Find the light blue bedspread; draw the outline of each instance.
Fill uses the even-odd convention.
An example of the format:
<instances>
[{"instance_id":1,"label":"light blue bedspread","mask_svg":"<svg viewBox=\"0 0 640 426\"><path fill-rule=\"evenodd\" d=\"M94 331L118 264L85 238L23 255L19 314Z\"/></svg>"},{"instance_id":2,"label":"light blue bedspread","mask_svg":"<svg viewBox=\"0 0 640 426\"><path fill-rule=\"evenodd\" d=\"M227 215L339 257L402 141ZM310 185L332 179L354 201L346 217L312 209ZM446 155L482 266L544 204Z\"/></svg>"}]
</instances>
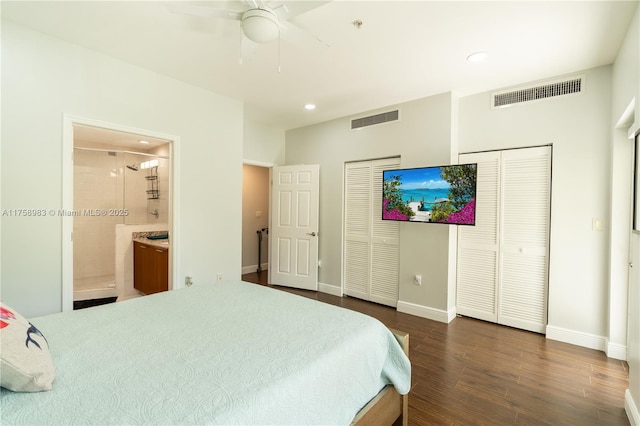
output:
<instances>
[{"instance_id":1,"label":"light blue bedspread","mask_svg":"<svg viewBox=\"0 0 640 426\"><path fill-rule=\"evenodd\" d=\"M0 389L0 424L155 424L348 424L360 409L387 384L393 384L400 393L406 394L410 387L410 364L392 334L379 321L362 314L272 289L242 282L222 282L211 285L200 285L83 310L52 315L31 320L48 340L56 371L52 392L16 393Z\"/></svg>"}]
</instances>

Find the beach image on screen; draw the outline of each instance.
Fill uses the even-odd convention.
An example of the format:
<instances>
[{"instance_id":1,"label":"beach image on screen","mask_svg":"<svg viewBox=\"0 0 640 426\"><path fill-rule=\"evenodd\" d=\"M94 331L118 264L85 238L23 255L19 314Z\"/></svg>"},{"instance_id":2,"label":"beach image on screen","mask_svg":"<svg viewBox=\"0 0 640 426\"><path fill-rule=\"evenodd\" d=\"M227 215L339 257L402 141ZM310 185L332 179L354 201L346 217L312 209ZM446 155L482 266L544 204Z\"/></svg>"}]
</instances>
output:
<instances>
[{"instance_id":1,"label":"beach image on screen","mask_svg":"<svg viewBox=\"0 0 640 426\"><path fill-rule=\"evenodd\" d=\"M383 171L383 206L382 219L389 220L441 223L450 224L475 225L475 204L477 168L477 164L458 165L392 170Z\"/></svg>"}]
</instances>

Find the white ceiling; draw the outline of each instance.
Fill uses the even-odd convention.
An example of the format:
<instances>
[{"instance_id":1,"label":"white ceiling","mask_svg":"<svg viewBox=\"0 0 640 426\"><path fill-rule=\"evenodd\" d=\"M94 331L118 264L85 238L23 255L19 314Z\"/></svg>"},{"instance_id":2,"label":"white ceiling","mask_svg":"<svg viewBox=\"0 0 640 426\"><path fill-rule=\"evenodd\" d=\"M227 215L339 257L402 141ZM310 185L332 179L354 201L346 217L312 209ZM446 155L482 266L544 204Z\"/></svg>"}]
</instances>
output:
<instances>
[{"instance_id":1,"label":"white ceiling","mask_svg":"<svg viewBox=\"0 0 640 426\"><path fill-rule=\"evenodd\" d=\"M144 152L152 151L161 146L168 144L170 141L137 134L123 132L115 130L75 124L73 128L74 146L94 148L103 148L107 149L111 146L115 146L136 152Z\"/></svg>"},{"instance_id":2,"label":"white ceiling","mask_svg":"<svg viewBox=\"0 0 640 426\"><path fill-rule=\"evenodd\" d=\"M501 88L612 63L639 1L468 1L335 1L328 2L299 1L287 3L291 12L304 11L289 21L326 43L328 47L289 34L281 43L281 72L278 72L278 43L256 45L252 55L246 54L243 65L239 64L240 32L238 21L183 15L170 12L164 1L80 1L58 2L2 1L2 17L31 28L244 102L248 118L280 128L289 129L449 91L464 95ZM246 6L240 1L201 1L184 3L216 7L240 9ZM488 51L489 58L483 63L469 63L464 58L478 50ZM317 104L316 111L307 111L302 107L309 102ZM355 19L364 22L359 30L352 23Z\"/></svg>"}]
</instances>

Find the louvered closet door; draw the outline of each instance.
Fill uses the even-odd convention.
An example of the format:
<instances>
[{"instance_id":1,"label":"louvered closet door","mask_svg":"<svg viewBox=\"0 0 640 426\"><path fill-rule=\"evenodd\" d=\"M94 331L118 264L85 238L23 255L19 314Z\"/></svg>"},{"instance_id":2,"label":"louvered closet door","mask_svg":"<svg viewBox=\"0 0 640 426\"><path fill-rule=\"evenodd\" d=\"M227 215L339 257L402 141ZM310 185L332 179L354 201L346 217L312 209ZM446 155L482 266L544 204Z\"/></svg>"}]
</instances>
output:
<instances>
[{"instance_id":1,"label":"louvered closet door","mask_svg":"<svg viewBox=\"0 0 640 426\"><path fill-rule=\"evenodd\" d=\"M460 163L478 162L476 210L476 227L459 227L458 262L457 312L463 315L537 332L544 332L546 326L550 205L551 147L541 147L459 155Z\"/></svg>"},{"instance_id":2,"label":"louvered closet door","mask_svg":"<svg viewBox=\"0 0 640 426\"><path fill-rule=\"evenodd\" d=\"M399 168L399 159L382 159L371 162L372 179L371 238L371 273L370 300L385 305L396 307L399 295L399 223L394 221L382 221L382 193L383 171Z\"/></svg>"},{"instance_id":3,"label":"louvered closet door","mask_svg":"<svg viewBox=\"0 0 640 426\"><path fill-rule=\"evenodd\" d=\"M399 273L399 223L389 221L382 221L382 171L399 168L399 158L393 158L345 164L345 236L344 259L344 294L396 307L398 299Z\"/></svg>"},{"instance_id":4,"label":"louvered closet door","mask_svg":"<svg viewBox=\"0 0 640 426\"><path fill-rule=\"evenodd\" d=\"M344 251L344 294L368 300L369 296L370 268L370 211L371 189L371 166L369 161L360 163L346 163L345 168L345 217L344 230L345 234Z\"/></svg>"},{"instance_id":5,"label":"louvered closet door","mask_svg":"<svg viewBox=\"0 0 640 426\"><path fill-rule=\"evenodd\" d=\"M476 220L476 226L458 226L458 272L457 295L457 313L464 315L492 322L497 322L497 289L498 281L499 227L498 212L500 196L500 152L487 152L483 153L465 154L459 156L459 163L477 163Z\"/></svg>"},{"instance_id":6,"label":"louvered closet door","mask_svg":"<svg viewBox=\"0 0 640 426\"><path fill-rule=\"evenodd\" d=\"M537 332L544 332L546 328L548 267L548 252L550 215L551 155L550 146L525 149L509 150L502 153L501 257L500 264L500 278L498 304L499 323Z\"/></svg>"}]
</instances>

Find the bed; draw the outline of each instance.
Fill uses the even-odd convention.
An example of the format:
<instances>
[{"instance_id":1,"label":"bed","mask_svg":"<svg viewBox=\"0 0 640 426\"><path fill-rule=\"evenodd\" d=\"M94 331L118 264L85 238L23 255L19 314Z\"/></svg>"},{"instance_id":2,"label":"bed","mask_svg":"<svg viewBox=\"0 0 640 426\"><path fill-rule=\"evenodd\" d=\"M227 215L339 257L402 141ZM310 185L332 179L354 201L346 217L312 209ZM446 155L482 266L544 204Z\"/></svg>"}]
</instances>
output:
<instances>
[{"instance_id":1,"label":"bed","mask_svg":"<svg viewBox=\"0 0 640 426\"><path fill-rule=\"evenodd\" d=\"M88 309L35 318L30 321L46 337L55 368L55 377L52 390L44 392L14 392L0 388L0 420L2 424L181 424L392 424L400 415L406 425L407 395L410 388L410 365L406 352L407 335L389 330L380 322L366 315L269 288L238 281L195 286Z\"/></svg>"}]
</instances>

